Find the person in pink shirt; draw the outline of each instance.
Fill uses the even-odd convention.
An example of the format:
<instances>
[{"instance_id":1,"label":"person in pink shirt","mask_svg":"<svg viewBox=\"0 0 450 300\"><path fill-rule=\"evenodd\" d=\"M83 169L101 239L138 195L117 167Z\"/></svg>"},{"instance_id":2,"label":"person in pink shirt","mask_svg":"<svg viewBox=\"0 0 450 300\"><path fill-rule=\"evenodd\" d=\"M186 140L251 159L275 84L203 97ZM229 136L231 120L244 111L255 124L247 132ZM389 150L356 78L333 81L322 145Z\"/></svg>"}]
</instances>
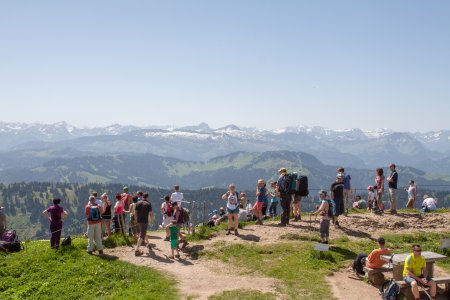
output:
<instances>
[{"instance_id":1,"label":"person in pink shirt","mask_svg":"<svg viewBox=\"0 0 450 300\"><path fill-rule=\"evenodd\" d=\"M99 255L103 255L102 234L101 236L102 230L102 220L101 216L103 212L103 207L97 204L95 196L91 196L88 203L85 208L85 213L87 218L88 224L88 243L87 252L91 255L94 249L94 243L99 251Z\"/></svg>"}]
</instances>

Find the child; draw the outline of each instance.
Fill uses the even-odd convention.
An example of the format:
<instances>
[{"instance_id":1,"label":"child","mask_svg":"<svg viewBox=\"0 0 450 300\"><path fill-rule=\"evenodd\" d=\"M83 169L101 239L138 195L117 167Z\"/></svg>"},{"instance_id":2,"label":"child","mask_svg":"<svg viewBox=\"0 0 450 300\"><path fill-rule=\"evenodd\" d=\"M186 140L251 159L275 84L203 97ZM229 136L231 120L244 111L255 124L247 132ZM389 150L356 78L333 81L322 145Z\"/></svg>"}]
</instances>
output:
<instances>
[{"instance_id":1,"label":"child","mask_svg":"<svg viewBox=\"0 0 450 300\"><path fill-rule=\"evenodd\" d=\"M263 220L263 214L262 210L264 202L267 200L267 195L266 184L264 180L260 179L258 182L256 191L257 201L254 206L255 216L256 214L257 219L256 224L259 225L263 225L262 218Z\"/></svg>"},{"instance_id":2,"label":"child","mask_svg":"<svg viewBox=\"0 0 450 300\"><path fill-rule=\"evenodd\" d=\"M173 259L175 258L173 257L180 258L180 252L178 246L178 234L179 230L177 225L177 221L174 219L171 224L170 224L166 227L169 228L170 234L171 254L170 258ZM176 250L177 254L177 255L174 256L174 253Z\"/></svg>"},{"instance_id":3,"label":"child","mask_svg":"<svg viewBox=\"0 0 450 300\"><path fill-rule=\"evenodd\" d=\"M319 192L319 196L321 200L321 204L319 208L314 212L313 211L312 215L316 215L320 214L321 219L320 222L320 228L321 242L324 244L328 244L330 219L329 214L330 206L327 200L327 195L326 191L321 191Z\"/></svg>"},{"instance_id":4,"label":"child","mask_svg":"<svg viewBox=\"0 0 450 300\"><path fill-rule=\"evenodd\" d=\"M374 191L374 187L372 186L368 186L367 191L368 189L368 211L369 209L370 213L373 213L374 205L376 205L376 195Z\"/></svg>"}]
</instances>

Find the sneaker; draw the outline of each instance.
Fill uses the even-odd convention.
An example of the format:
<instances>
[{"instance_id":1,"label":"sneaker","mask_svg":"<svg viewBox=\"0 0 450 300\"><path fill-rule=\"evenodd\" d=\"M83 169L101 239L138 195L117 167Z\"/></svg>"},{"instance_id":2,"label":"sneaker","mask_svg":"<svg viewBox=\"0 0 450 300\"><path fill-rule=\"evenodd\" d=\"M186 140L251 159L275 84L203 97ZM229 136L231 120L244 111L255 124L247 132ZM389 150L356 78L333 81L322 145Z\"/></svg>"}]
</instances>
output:
<instances>
[{"instance_id":1,"label":"sneaker","mask_svg":"<svg viewBox=\"0 0 450 300\"><path fill-rule=\"evenodd\" d=\"M149 245L151 244L147 244L147 248L149 252L152 250L151 246Z\"/></svg>"},{"instance_id":2,"label":"sneaker","mask_svg":"<svg viewBox=\"0 0 450 300\"><path fill-rule=\"evenodd\" d=\"M234 235L237 236L238 236L238 230L234 230Z\"/></svg>"},{"instance_id":3,"label":"sneaker","mask_svg":"<svg viewBox=\"0 0 450 300\"><path fill-rule=\"evenodd\" d=\"M397 210L391 210L391 214L397 214Z\"/></svg>"},{"instance_id":4,"label":"sneaker","mask_svg":"<svg viewBox=\"0 0 450 300\"><path fill-rule=\"evenodd\" d=\"M329 242L328 241L324 241L324 242L321 243L323 244L329 244Z\"/></svg>"},{"instance_id":5,"label":"sneaker","mask_svg":"<svg viewBox=\"0 0 450 300\"><path fill-rule=\"evenodd\" d=\"M103 255L103 253L104 255L103 250L99 250L99 255Z\"/></svg>"},{"instance_id":6,"label":"sneaker","mask_svg":"<svg viewBox=\"0 0 450 300\"><path fill-rule=\"evenodd\" d=\"M230 230L228 228L226 231L226 235L229 235L230 234Z\"/></svg>"},{"instance_id":7,"label":"sneaker","mask_svg":"<svg viewBox=\"0 0 450 300\"><path fill-rule=\"evenodd\" d=\"M335 227L337 228L341 228L341 227L338 221L335 222Z\"/></svg>"},{"instance_id":8,"label":"sneaker","mask_svg":"<svg viewBox=\"0 0 450 300\"><path fill-rule=\"evenodd\" d=\"M140 256L144 253L140 250L136 250L135 252L135 256Z\"/></svg>"},{"instance_id":9,"label":"sneaker","mask_svg":"<svg viewBox=\"0 0 450 300\"><path fill-rule=\"evenodd\" d=\"M169 237L165 237L164 241L170 241L170 238Z\"/></svg>"},{"instance_id":10,"label":"sneaker","mask_svg":"<svg viewBox=\"0 0 450 300\"><path fill-rule=\"evenodd\" d=\"M180 258L180 255L178 254L174 256L176 257L174 258Z\"/></svg>"}]
</instances>

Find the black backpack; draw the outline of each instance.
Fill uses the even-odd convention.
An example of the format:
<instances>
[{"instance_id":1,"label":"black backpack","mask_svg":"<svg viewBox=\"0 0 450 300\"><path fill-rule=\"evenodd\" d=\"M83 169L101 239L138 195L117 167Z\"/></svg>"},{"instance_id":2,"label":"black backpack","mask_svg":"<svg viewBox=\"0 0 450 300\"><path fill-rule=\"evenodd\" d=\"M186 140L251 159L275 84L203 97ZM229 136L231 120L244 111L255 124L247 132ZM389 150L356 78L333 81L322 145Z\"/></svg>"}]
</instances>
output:
<instances>
[{"instance_id":1,"label":"black backpack","mask_svg":"<svg viewBox=\"0 0 450 300\"><path fill-rule=\"evenodd\" d=\"M395 280L391 279L392 280L385 281L380 288L380 294L383 300L396 300L397 297L400 292L400 287L396 282Z\"/></svg>"},{"instance_id":2,"label":"black backpack","mask_svg":"<svg viewBox=\"0 0 450 300\"><path fill-rule=\"evenodd\" d=\"M308 181L308 177L306 176L301 175L297 178L296 183L296 194L302 197L305 197L309 195Z\"/></svg>"},{"instance_id":3,"label":"black backpack","mask_svg":"<svg viewBox=\"0 0 450 300\"><path fill-rule=\"evenodd\" d=\"M61 246L71 246L71 242L72 242L71 236L68 236L62 241Z\"/></svg>"},{"instance_id":4,"label":"black backpack","mask_svg":"<svg viewBox=\"0 0 450 300\"><path fill-rule=\"evenodd\" d=\"M354 272L358 275L365 275L364 268L365 264L365 260L366 260L368 256L364 253L359 253L361 254L358 254L353 262L352 268Z\"/></svg>"}]
</instances>

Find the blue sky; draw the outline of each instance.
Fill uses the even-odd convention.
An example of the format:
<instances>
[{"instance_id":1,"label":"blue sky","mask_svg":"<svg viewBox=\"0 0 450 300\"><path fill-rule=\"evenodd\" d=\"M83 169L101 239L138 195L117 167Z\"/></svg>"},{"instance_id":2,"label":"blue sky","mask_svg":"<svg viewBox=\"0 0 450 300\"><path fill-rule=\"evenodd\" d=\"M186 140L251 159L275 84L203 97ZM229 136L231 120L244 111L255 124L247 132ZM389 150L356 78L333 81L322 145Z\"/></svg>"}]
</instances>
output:
<instances>
[{"instance_id":1,"label":"blue sky","mask_svg":"<svg viewBox=\"0 0 450 300\"><path fill-rule=\"evenodd\" d=\"M450 17L450 1L246 1L0 1L0 120L50 123L64 120L75 125L99 126L114 123L144 125L185 125L206 122L215 127L232 123L242 126L269 128L300 125L319 125L334 128L359 127L365 129L384 127L405 131L420 131L450 129Z\"/></svg>"}]
</instances>

